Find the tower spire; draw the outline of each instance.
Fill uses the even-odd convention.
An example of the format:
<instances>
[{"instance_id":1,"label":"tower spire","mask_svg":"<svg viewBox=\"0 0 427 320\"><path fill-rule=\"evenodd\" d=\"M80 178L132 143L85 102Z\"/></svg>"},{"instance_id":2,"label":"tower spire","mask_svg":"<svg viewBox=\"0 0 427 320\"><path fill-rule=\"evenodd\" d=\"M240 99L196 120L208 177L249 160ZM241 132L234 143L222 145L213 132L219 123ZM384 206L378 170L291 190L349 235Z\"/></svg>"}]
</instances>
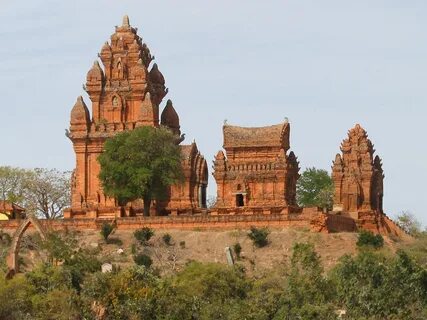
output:
<instances>
[{"instance_id":1,"label":"tower spire","mask_svg":"<svg viewBox=\"0 0 427 320\"><path fill-rule=\"evenodd\" d=\"M122 26L126 27L129 27L130 25L129 19L128 15L126 15L123 17Z\"/></svg>"}]
</instances>

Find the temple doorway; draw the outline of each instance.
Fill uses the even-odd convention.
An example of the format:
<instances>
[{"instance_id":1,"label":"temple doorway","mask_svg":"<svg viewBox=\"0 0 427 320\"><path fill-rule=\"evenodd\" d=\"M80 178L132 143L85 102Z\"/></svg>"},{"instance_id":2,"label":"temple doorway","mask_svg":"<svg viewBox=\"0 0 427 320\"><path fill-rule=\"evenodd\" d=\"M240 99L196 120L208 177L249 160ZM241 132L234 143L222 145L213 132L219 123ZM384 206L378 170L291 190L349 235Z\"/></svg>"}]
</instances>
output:
<instances>
[{"instance_id":1,"label":"temple doorway","mask_svg":"<svg viewBox=\"0 0 427 320\"><path fill-rule=\"evenodd\" d=\"M203 208L207 208L207 186L206 184L202 184L199 188L199 207Z\"/></svg>"},{"instance_id":2,"label":"temple doorway","mask_svg":"<svg viewBox=\"0 0 427 320\"><path fill-rule=\"evenodd\" d=\"M239 207L244 207L244 198L243 194L236 194L236 206Z\"/></svg>"}]
</instances>

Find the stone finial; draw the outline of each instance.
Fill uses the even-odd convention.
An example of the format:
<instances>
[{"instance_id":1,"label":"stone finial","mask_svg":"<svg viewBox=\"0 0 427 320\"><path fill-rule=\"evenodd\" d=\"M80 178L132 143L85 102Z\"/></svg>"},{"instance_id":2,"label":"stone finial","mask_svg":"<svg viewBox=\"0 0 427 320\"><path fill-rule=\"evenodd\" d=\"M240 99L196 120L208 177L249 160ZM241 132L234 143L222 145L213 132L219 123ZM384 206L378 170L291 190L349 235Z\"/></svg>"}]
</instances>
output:
<instances>
[{"instance_id":1,"label":"stone finial","mask_svg":"<svg viewBox=\"0 0 427 320\"><path fill-rule=\"evenodd\" d=\"M78 124L88 124L90 120L89 111L84 101L82 96L79 96L73 108L72 108L70 120L71 125Z\"/></svg>"},{"instance_id":2,"label":"stone finial","mask_svg":"<svg viewBox=\"0 0 427 320\"><path fill-rule=\"evenodd\" d=\"M221 150L220 150L215 157L216 160L223 160L225 159L225 155L223 151Z\"/></svg>"},{"instance_id":3,"label":"stone finial","mask_svg":"<svg viewBox=\"0 0 427 320\"><path fill-rule=\"evenodd\" d=\"M165 84L165 80L163 75L160 71L157 64L155 63L154 63L152 68L149 73L150 79L153 82L157 84L163 85Z\"/></svg>"},{"instance_id":4,"label":"stone finial","mask_svg":"<svg viewBox=\"0 0 427 320\"><path fill-rule=\"evenodd\" d=\"M128 15L125 15L123 18L122 22L122 26L127 27L131 26L130 25L129 19Z\"/></svg>"},{"instance_id":5,"label":"stone finial","mask_svg":"<svg viewBox=\"0 0 427 320\"><path fill-rule=\"evenodd\" d=\"M161 115L161 124L170 128L177 134L179 135L180 133L179 128L180 130L180 124L179 117L175 109L174 109L172 101L169 99L167 102L165 107Z\"/></svg>"}]
</instances>

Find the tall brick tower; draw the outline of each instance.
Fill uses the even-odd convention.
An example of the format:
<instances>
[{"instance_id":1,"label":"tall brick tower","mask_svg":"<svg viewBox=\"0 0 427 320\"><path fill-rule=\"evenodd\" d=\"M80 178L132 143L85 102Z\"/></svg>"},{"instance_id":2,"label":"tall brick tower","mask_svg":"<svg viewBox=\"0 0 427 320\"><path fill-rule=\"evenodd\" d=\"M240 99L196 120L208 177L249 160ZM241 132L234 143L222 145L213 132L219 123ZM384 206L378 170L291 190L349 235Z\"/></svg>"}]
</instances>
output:
<instances>
[{"instance_id":1,"label":"tall brick tower","mask_svg":"<svg viewBox=\"0 0 427 320\"><path fill-rule=\"evenodd\" d=\"M125 15L122 25L117 27L109 42L105 43L99 55L103 68L96 60L87 74L85 89L91 100L91 115L82 97L78 97L71 113L70 128L68 136L72 142L76 156L76 167L73 174L72 189L72 208L66 212L66 216L96 217L113 213L117 205L115 200L104 195L98 178L100 167L97 158L102 151L105 140L124 130L131 130L140 126L168 126L178 137L181 133L178 115L169 99L159 122L159 106L169 90L165 86L165 80L156 63L150 68L153 58L148 47L137 33L137 28L130 26L129 18ZM164 204L164 213L193 210L205 206L207 178L207 163L198 151L188 154L187 150L192 146L182 146L184 171L186 176L186 181L183 185L171 187L170 200ZM137 207L142 204L137 201L131 205ZM128 212L121 212L126 215L133 214ZM189 159L184 157L194 157Z\"/></svg>"},{"instance_id":2,"label":"tall brick tower","mask_svg":"<svg viewBox=\"0 0 427 320\"><path fill-rule=\"evenodd\" d=\"M332 176L335 188L334 203L334 211L348 212L375 211L381 213L383 212L383 181L384 177L381 160L378 155L374 157L374 147L365 130L358 124L348 132L348 138L344 140L341 145L342 155L337 154L332 168L333 171Z\"/></svg>"}]
</instances>

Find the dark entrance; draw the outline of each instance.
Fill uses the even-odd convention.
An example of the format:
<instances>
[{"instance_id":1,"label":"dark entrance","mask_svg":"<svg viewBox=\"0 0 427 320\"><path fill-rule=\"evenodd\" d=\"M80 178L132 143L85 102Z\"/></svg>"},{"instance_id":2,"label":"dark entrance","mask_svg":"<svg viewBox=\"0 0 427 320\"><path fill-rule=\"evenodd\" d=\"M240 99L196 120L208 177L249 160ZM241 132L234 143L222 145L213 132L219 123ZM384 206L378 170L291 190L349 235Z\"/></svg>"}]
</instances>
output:
<instances>
[{"instance_id":1,"label":"dark entrance","mask_svg":"<svg viewBox=\"0 0 427 320\"><path fill-rule=\"evenodd\" d=\"M199 187L199 206L202 208L207 208L207 194L206 196L207 185L203 184Z\"/></svg>"},{"instance_id":2,"label":"dark entrance","mask_svg":"<svg viewBox=\"0 0 427 320\"><path fill-rule=\"evenodd\" d=\"M242 194L236 194L236 206L239 207L243 207L244 205L244 195Z\"/></svg>"}]
</instances>

